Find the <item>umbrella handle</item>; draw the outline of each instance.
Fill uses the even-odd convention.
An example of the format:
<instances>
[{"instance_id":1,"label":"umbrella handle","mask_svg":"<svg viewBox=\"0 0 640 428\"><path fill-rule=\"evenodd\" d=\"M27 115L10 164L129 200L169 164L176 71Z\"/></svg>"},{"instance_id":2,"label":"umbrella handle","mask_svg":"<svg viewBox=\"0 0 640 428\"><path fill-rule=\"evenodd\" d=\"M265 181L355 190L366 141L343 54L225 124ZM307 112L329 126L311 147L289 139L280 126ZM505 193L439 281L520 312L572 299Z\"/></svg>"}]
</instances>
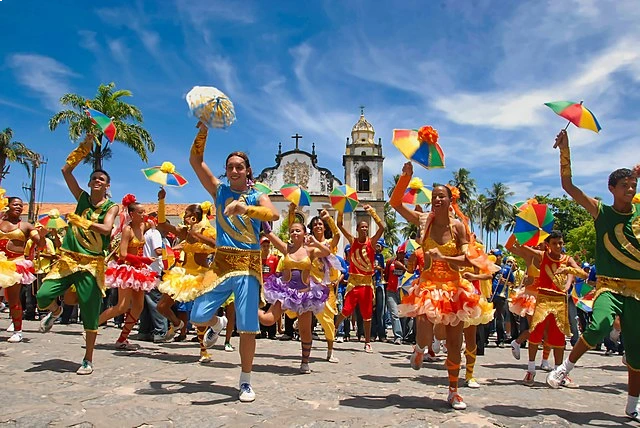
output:
<instances>
[{"instance_id":1,"label":"umbrella handle","mask_svg":"<svg viewBox=\"0 0 640 428\"><path fill-rule=\"evenodd\" d=\"M567 124L567 125L562 129L566 131L571 123L569 120Z\"/></svg>"}]
</instances>

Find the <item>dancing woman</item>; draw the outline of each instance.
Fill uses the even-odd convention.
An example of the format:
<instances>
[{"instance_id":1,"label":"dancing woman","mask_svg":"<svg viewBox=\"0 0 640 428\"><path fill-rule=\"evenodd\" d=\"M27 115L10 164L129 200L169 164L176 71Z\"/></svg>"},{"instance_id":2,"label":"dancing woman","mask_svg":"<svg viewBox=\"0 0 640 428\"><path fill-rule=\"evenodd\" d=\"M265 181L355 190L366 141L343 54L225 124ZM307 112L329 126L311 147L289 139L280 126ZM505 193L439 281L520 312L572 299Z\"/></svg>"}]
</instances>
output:
<instances>
[{"instance_id":1,"label":"dancing woman","mask_svg":"<svg viewBox=\"0 0 640 428\"><path fill-rule=\"evenodd\" d=\"M39 247L44 248L45 239L31 224L20 220L23 209L23 201L17 197L9 197L8 202L8 209L0 222L0 287L4 289L9 305L13 329L9 328L8 331L15 331L7 342L16 343L23 341L22 324L23 310L20 297L22 285L31 283L36 280L34 266L32 261L24 258L26 242L31 239Z\"/></svg>"},{"instance_id":2,"label":"dancing woman","mask_svg":"<svg viewBox=\"0 0 640 428\"><path fill-rule=\"evenodd\" d=\"M309 228L315 240L327 246L331 251L331 256L324 258L317 258L312 261L311 274L314 279L328 287L329 294L323 311L315 315L318 321L323 329L327 343L327 352L326 361L333 363L338 363L339 361L333 354L333 348L336 332L335 323L335 318L338 314L337 305L337 286L341 280L342 274L340 270L341 264L335 256L338 250L337 246L340 240L340 233L333 219L326 210L321 210L320 215L312 218L309 224Z\"/></svg>"},{"instance_id":3,"label":"dancing woman","mask_svg":"<svg viewBox=\"0 0 640 428\"><path fill-rule=\"evenodd\" d=\"M268 196L249 187L253 179L249 158L244 152L234 152L228 155L225 162L226 176L230 184L223 184L211 171L204 161L204 153L208 129L204 124L198 123L199 130L191 149L190 162L204 188L215 198L217 247L211 268L205 275L204 289L206 292L194 301L191 316L192 323L198 325L211 326L216 335L226 327L226 318L217 316L216 312L233 292L235 300L237 329L240 334L240 344L239 348L242 369L239 382L239 399L243 402L255 401L255 394L251 385L251 374L255 349L256 334L260 333L258 318L258 310L261 299L262 268L259 241L260 221L276 221L279 216Z\"/></svg>"},{"instance_id":4,"label":"dancing woman","mask_svg":"<svg viewBox=\"0 0 640 428\"><path fill-rule=\"evenodd\" d=\"M449 376L449 390L448 401L452 408L460 410L467 407L458 391L458 378L460 366L463 327L466 321L483 318L484 313L492 309L480 305L480 295L475 294L473 286L469 281L462 278L459 268L470 265L467 255L468 248L468 234L462 222L449 216L449 210L452 200L451 190L444 186L435 186L432 193L432 203L433 211L420 239L425 259L425 268L399 306L402 316L416 317L416 344L411 360L411 367L419 371L422 364L425 350L432 341L434 324L443 324L446 330L447 344L447 357L446 364ZM420 225L421 213L404 207L402 203L402 198L413 173L412 163L406 162L403 168L402 173L390 200L390 205L407 220L413 224Z\"/></svg>"},{"instance_id":5,"label":"dancing woman","mask_svg":"<svg viewBox=\"0 0 640 428\"><path fill-rule=\"evenodd\" d=\"M285 243L273 233L265 223L266 236L278 251L283 254L282 269L282 277L275 275L269 276L264 284L264 292L267 302L272 305L267 314L259 320L265 325L273 325L281 316L283 310L295 312L298 316L298 323L302 349L302 359L299 373L306 374L310 373L309 360L312 344L312 314L318 314L324 310L329 293L328 288L314 278L311 274L312 265L315 260L329 256L331 252L328 246L321 243L312 235L307 235L305 226L297 221L289 226L290 245Z\"/></svg>"},{"instance_id":6,"label":"dancing woman","mask_svg":"<svg viewBox=\"0 0 640 428\"><path fill-rule=\"evenodd\" d=\"M156 287L159 279L156 272L148 268L153 260L147 257L143 257L144 234L152 225L145 221L145 210L143 205L137 202L134 195L128 194L122 200L123 209L121 219L122 232L118 252L118 261L109 261L105 276L105 284L112 288L118 288L118 304L107 309L100 314L99 325L110 319L126 313L125 320L121 333L115 344L117 349L128 350L135 350L140 348L137 344L132 344L127 340L131 330L138 320L144 306L145 293Z\"/></svg>"},{"instance_id":7,"label":"dancing woman","mask_svg":"<svg viewBox=\"0 0 640 428\"><path fill-rule=\"evenodd\" d=\"M204 275L209 269L208 257L215 252L216 238L215 229L211 226L205 213L209 211L210 204L192 204L186 207L183 217L184 227L176 227L166 221L165 203L166 191L162 188L158 193L158 230L164 233L174 233L183 243L182 250L184 254L184 261L181 266L176 266L165 273L158 289L163 295L157 306L159 312L169 320L170 326L163 340L170 341L177 332L185 327L185 321L178 318L171 308L176 301L186 303L190 306L192 301L202 293ZM211 358L203 342L206 326L198 326L197 335L200 346L200 363L210 363Z\"/></svg>"}]
</instances>

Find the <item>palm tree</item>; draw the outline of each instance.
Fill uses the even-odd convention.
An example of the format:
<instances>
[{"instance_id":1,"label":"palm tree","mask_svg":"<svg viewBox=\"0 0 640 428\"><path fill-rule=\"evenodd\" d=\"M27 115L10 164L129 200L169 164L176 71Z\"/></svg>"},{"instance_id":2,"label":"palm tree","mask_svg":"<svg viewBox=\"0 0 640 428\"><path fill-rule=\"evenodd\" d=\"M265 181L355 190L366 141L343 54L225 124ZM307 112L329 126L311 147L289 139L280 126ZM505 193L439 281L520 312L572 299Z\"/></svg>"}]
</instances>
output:
<instances>
[{"instance_id":1,"label":"palm tree","mask_svg":"<svg viewBox=\"0 0 640 428\"><path fill-rule=\"evenodd\" d=\"M496 232L496 246L499 241L499 234L500 230L506 221L509 220L513 213L513 206L506 200L514 195L504 183L498 182L493 184L493 187L488 192L487 200L484 205L484 209L491 229Z\"/></svg>"},{"instance_id":2,"label":"palm tree","mask_svg":"<svg viewBox=\"0 0 640 428\"><path fill-rule=\"evenodd\" d=\"M23 165L29 174L30 162L33 160L40 159L40 155L37 153L31 150L23 143L16 141L12 141L13 136L13 132L11 128L5 128L0 134L0 184L9 171L9 166L6 162L17 162Z\"/></svg>"},{"instance_id":3,"label":"palm tree","mask_svg":"<svg viewBox=\"0 0 640 428\"><path fill-rule=\"evenodd\" d=\"M117 131L115 139L133 150L143 162L148 162L148 153L152 153L155 149L155 144L147 130L141 126L143 119L142 114L137 107L122 101L122 97L129 97L133 94L128 90L115 90L115 83L100 84L95 98L88 100L79 95L70 93L62 96L60 100L61 104L73 108L57 112L49 121L49 127L52 132L61 124L69 124L69 137L76 142L84 133L93 132L99 144L95 145L85 161L92 162L94 169L101 169L103 161L111 157L111 149L107 146L102 134L86 115L83 110L88 101L91 108L99 111L112 118Z\"/></svg>"},{"instance_id":4,"label":"palm tree","mask_svg":"<svg viewBox=\"0 0 640 428\"><path fill-rule=\"evenodd\" d=\"M414 224L406 222L402 222L401 224L400 222L400 229L399 231L405 240L408 239L416 239L418 234L418 226Z\"/></svg>"},{"instance_id":5,"label":"palm tree","mask_svg":"<svg viewBox=\"0 0 640 428\"><path fill-rule=\"evenodd\" d=\"M400 224L397 220L395 212L391 206L387 203L384 207L384 217L385 225L384 238L385 242L389 247L393 248L399 244L400 242L398 235Z\"/></svg>"},{"instance_id":6,"label":"palm tree","mask_svg":"<svg viewBox=\"0 0 640 428\"><path fill-rule=\"evenodd\" d=\"M397 174L393 176L392 179L388 181L387 196L390 198L396 186L400 176L401 175Z\"/></svg>"},{"instance_id":7,"label":"palm tree","mask_svg":"<svg viewBox=\"0 0 640 428\"><path fill-rule=\"evenodd\" d=\"M476 181L470 177L470 171L464 168L460 168L459 170L453 172L453 179L449 181L449 184L457 187L460 192L460 205L467 209L469 208L467 204L471 201L476 191Z\"/></svg>"}]
</instances>

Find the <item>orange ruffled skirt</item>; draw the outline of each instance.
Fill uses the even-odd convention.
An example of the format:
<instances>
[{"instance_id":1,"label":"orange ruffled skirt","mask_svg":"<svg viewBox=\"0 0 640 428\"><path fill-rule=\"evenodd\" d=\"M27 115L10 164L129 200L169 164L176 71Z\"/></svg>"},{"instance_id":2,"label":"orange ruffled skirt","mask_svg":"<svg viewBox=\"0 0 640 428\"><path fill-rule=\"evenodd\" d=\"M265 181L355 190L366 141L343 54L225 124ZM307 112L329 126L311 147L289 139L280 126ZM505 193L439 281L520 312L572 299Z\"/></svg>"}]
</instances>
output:
<instances>
[{"instance_id":1,"label":"orange ruffled skirt","mask_svg":"<svg viewBox=\"0 0 640 428\"><path fill-rule=\"evenodd\" d=\"M401 317L414 317L424 314L431 323L455 326L462 322L466 326L484 324L492 320L494 311L492 304L488 302L480 295L476 293L475 289L471 283L457 275L445 281L431 279L428 271L424 271L420 278L415 280L409 291L408 295L404 297L398 308Z\"/></svg>"},{"instance_id":2,"label":"orange ruffled skirt","mask_svg":"<svg viewBox=\"0 0 640 428\"><path fill-rule=\"evenodd\" d=\"M537 298L537 291L532 290L527 287L524 287L518 290L512 300L509 304L509 309L511 313L518 315L522 317L527 316L532 316L535 310Z\"/></svg>"}]
</instances>

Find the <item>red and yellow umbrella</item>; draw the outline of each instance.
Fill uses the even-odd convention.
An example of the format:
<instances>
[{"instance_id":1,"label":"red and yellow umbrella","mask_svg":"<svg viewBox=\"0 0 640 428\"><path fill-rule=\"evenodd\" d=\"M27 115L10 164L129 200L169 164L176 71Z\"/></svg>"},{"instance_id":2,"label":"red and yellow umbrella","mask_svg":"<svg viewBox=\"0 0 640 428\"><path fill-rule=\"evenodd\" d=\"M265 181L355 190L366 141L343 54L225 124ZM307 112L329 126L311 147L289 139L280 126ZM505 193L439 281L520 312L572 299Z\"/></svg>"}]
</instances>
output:
<instances>
[{"instance_id":1,"label":"red and yellow umbrella","mask_svg":"<svg viewBox=\"0 0 640 428\"><path fill-rule=\"evenodd\" d=\"M597 133L602 129L594 114L583 105L583 100L578 103L571 101L556 101L554 102L549 102L544 104L552 109L555 113L564 118L578 127L591 130Z\"/></svg>"},{"instance_id":2,"label":"red and yellow umbrella","mask_svg":"<svg viewBox=\"0 0 640 428\"><path fill-rule=\"evenodd\" d=\"M281 187L280 191L282 194L288 201L293 203L298 206L310 206L311 202L310 194L299 186L295 184L286 184Z\"/></svg>"},{"instance_id":3,"label":"red and yellow umbrella","mask_svg":"<svg viewBox=\"0 0 640 428\"><path fill-rule=\"evenodd\" d=\"M431 198L432 192L424 186L422 180L416 177L412 178L406 191L402 199L403 203L414 205L418 205L427 204L431 202Z\"/></svg>"},{"instance_id":4,"label":"red and yellow umbrella","mask_svg":"<svg viewBox=\"0 0 640 428\"><path fill-rule=\"evenodd\" d=\"M46 214L39 216L38 221L41 225L48 229L62 229L67 226L67 222L61 217L60 212L56 209L52 209Z\"/></svg>"},{"instance_id":5,"label":"red and yellow umbrella","mask_svg":"<svg viewBox=\"0 0 640 428\"><path fill-rule=\"evenodd\" d=\"M175 170L175 166L170 162L163 162L162 165L145 169L141 169L146 178L151 181L159 184L163 186L169 186L182 187L189 182Z\"/></svg>"},{"instance_id":6,"label":"red and yellow umbrella","mask_svg":"<svg viewBox=\"0 0 640 428\"><path fill-rule=\"evenodd\" d=\"M540 244L549 235L553 228L554 222L554 217L552 212L546 204L530 204L527 208L519 212L516 217L516 222L514 230L514 234L518 242L522 245L534 246Z\"/></svg>"},{"instance_id":7,"label":"red and yellow umbrella","mask_svg":"<svg viewBox=\"0 0 640 428\"><path fill-rule=\"evenodd\" d=\"M351 187L347 185L342 185L333 189L330 195L330 202L333 208L340 212L345 213L353 212L358 204L358 196L356 191Z\"/></svg>"}]
</instances>

